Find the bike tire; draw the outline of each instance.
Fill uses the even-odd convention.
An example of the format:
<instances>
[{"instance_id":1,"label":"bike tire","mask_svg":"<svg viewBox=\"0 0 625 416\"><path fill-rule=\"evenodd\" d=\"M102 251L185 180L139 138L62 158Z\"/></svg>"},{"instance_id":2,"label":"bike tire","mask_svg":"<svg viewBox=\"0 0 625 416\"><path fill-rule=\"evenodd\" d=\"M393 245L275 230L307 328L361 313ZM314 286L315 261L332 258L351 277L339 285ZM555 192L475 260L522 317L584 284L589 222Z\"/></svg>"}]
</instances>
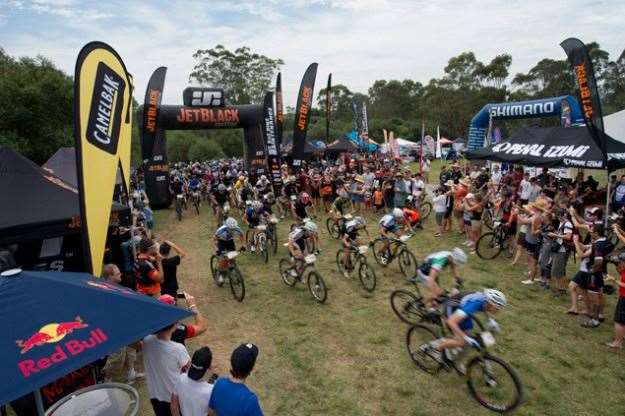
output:
<instances>
[{"instance_id":1,"label":"bike tire","mask_svg":"<svg viewBox=\"0 0 625 416\"><path fill-rule=\"evenodd\" d=\"M419 211L421 215L421 220L424 220L428 218L432 211L432 204L428 201L421 203L420 206Z\"/></svg>"},{"instance_id":2,"label":"bike tire","mask_svg":"<svg viewBox=\"0 0 625 416\"><path fill-rule=\"evenodd\" d=\"M328 218L326 221L326 227L330 236L337 241L340 237L340 229L337 221L332 218Z\"/></svg>"},{"instance_id":3,"label":"bike tire","mask_svg":"<svg viewBox=\"0 0 625 416\"><path fill-rule=\"evenodd\" d=\"M476 252L478 256L482 259L486 260L490 260L496 258L501 252L503 248L501 243L498 240L498 238L495 232L488 232L479 237L476 243Z\"/></svg>"},{"instance_id":4,"label":"bike tire","mask_svg":"<svg viewBox=\"0 0 625 416\"><path fill-rule=\"evenodd\" d=\"M420 294L418 295L406 290L395 290L390 297L391 307L396 316L402 321L408 324L413 325L420 324L423 320L423 318L427 312L425 305Z\"/></svg>"},{"instance_id":5,"label":"bike tire","mask_svg":"<svg viewBox=\"0 0 625 416\"><path fill-rule=\"evenodd\" d=\"M231 291L233 296L237 301L242 302L245 297L245 286L244 279L241 273L235 264L229 271L229 282Z\"/></svg>"},{"instance_id":6,"label":"bike tire","mask_svg":"<svg viewBox=\"0 0 625 416\"><path fill-rule=\"evenodd\" d=\"M402 273L407 279L411 279L415 278L417 274L418 264L417 260L413 253L407 249L403 248L398 255L398 259L399 267Z\"/></svg>"},{"instance_id":7,"label":"bike tire","mask_svg":"<svg viewBox=\"0 0 625 416\"><path fill-rule=\"evenodd\" d=\"M257 244L258 242L256 249L259 250L260 255L263 260L265 264L267 264L269 259L269 253L267 243L267 239L266 234L262 233L257 237Z\"/></svg>"},{"instance_id":8,"label":"bike tire","mask_svg":"<svg viewBox=\"0 0 625 416\"><path fill-rule=\"evenodd\" d=\"M491 212L488 210L484 210L484 212L482 216L482 221L483 223L488 229L493 230L494 226L494 221L492 217Z\"/></svg>"},{"instance_id":9,"label":"bike tire","mask_svg":"<svg viewBox=\"0 0 625 416\"><path fill-rule=\"evenodd\" d=\"M367 292L371 293L375 290L377 282L377 278L374 269L365 261L361 261L358 272L359 279L362 286Z\"/></svg>"},{"instance_id":10,"label":"bike tire","mask_svg":"<svg viewBox=\"0 0 625 416\"><path fill-rule=\"evenodd\" d=\"M277 252L278 245L277 230L275 229L274 228L271 238L273 252L274 256Z\"/></svg>"},{"instance_id":11,"label":"bike tire","mask_svg":"<svg viewBox=\"0 0 625 416\"><path fill-rule=\"evenodd\" d=\"M379 265L383 267L387 267L390 263L390 248L386 250L385 256L381 255L384 253L380 253L384 244L385 239L381 238L376 238L373 242L372 246L373 256L376 261Z\"/></svg>"},{"instance_id":12,"label":"bike tire","mask_svg":"<svg viewBox=\"0 0 625 416\"><path fill-rule=\"evenodd\" d=\"M197 203L194 203L195 208L197 215L200 215L199 204L200 203L195 202Z\"/></svg>"},{"instance_id":13,"label":"bike tire","mask_svg":"<svg viewBox=\"0 0 625 416\"><path fill-rule=\"evenodd\" d=\"M422 370L432 375L438 373L442 367L442 364L426 353L420 350L420 347L425 344L440 338L433 329L421 324L417 324L409 328L406 335L406 345L410 358L415 365Z\"/></svg>"},{"instance_id":14,"label":"bike tire","mask_svg":"<svg viewBox=\"0 0 625 416\"><path fill-rule=\"evenodd\" d=\"M210 266L213 279L215 284L219 287L223 286L224 282L224 280L223 279L220 283L219 281L217 277L218 277L218 272L217 268L219 259L217 255L212 255L210 261Z\"/></svg>"},{"instance_id":15,"label":"bike tire","mask_svg":"<svg viewBox=\"0 0 625 416\"><path fill-rule=\"evenodd\" d=\"M292 275L290 272L293 267L292 263L286 259L281 259L279 262L279 272L283 282L288 286L293 287L297 282L297 277Z\"/></svg>"},{"instance_id":16,"label":"bike tire","mask_svg":"<svg viewBox=\"0 0 625 416\"><path fill-rule=\"evenodd\" d=\"M506 413L512 411L520 405L523 399L523 386L515 370L507 363L503 360L489 354L473 357L468 363L466 369L466 376L467 384L470 394L479 404L488 409L500 413ZM511 381L513 391L511 400L507 403L495 403L491 401L481 392L480 385L485 384L482 380L486 376L485 371L489 366L491 371L494 366L498 366Z\"/></svg>"},{"instance_id":17,"label":"bike tire","mask_svg":"<svg viewBox=\"0 0 625 416\"><path fill-rule=\"evenodd\" d=\"M315 300L320 303L325 303L327 296L327 288L323 279L317 271L313 270L308 273L307 280L307 284L309 291Z\"/></svg>"}]
</instances>

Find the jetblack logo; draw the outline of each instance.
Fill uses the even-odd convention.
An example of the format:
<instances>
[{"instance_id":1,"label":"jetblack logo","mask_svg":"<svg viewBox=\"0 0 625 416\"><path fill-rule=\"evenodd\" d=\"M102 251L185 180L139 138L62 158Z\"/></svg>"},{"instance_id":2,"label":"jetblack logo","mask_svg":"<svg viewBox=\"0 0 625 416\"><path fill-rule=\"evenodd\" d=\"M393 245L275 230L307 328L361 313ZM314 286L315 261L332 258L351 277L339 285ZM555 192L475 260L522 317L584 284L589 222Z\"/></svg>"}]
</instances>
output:
<instances>
[{"instance_id":1,"label":"jetblack logo","mask_svg":"<svg viewBox=\"0 0 625 416\"><path fill-rule=\"evenodd\" d=\"M224 92L222 89L212 88L204 88L188 87L183 92L183 102L185 106L202 107L221 107L225 105Z\"/></svg>"},{"instance_id":2,"label":"jetblack logo","mask_svg":"<svg viewBox=\"0 0 625 416\"><path fill-rule=\"evenodd\" d=\"M126 87L126 83L118 74L105 64L100 62L97 68L86 135L88 141L95 146L113 155L117 153L117 149L124 101L124 91Z\"/></svg>"}]
</instances>

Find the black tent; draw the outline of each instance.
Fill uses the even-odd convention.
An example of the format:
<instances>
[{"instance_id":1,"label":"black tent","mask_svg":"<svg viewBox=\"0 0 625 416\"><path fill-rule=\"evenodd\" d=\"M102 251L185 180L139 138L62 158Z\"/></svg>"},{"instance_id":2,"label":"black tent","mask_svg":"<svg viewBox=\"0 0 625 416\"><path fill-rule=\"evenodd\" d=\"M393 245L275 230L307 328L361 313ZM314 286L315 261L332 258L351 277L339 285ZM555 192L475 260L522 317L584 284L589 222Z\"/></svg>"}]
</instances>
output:
<instances>
[{"instance_id":1,"label":"black tent","mask_svg":"<svg viewBox=\"0 0 625 416\"><path fill-rule=\"evenodd\" d=\"M0 146L0 194L3 202L0 206L0 244L9 244L43 239L80 233L80 229L78 220L80 215L78 194L77 190L56 176L45 170L26 158L6 147ZM129 215L129 208L113 202L113 214L110 221L128 221Z\"/></svg>"},{"instance_id":2,"label":"black tent","mask_svg":"<svg viewBox=\"0 0 625 416\"><path fill-rule=\"evenodd\" d=\"M326 152L333 153L343 153L347 152L352 153L358 151L358 146L346 138L343 137L329 144L326 149Z\"/></svg>"},{"instance_id":3,"label":"black tent","mask_svg":"<svg viewBox=\"0 0 625 416\"><path fill-rule=\"evenodd\" d=\"M77 188L77 172L76 170L75 147L62 147L51 157L46 161L42 167L61 179L66 183L75 188ZM122 185L122 180L120 172L118 170L116 180L116 185Z\"/></svg>"},{"instance_id":4,"label":"black tent","mask_svg":"<svg viewBox=\"0 0 625 416\"><path fill-rule=\"evenodd\" d=\"M465 158L475 160L488 160L530 166L553 167L571 167L597 169L606 169L600 149L594 141L587 128L583 127L566 128L562 127L525 127L517 131L508 139L497 144L480 149L466 152ZM608 155L608 166L611 171L625 167L625 144L606 135L606 147Z\"/></svg>"}]
</instances>

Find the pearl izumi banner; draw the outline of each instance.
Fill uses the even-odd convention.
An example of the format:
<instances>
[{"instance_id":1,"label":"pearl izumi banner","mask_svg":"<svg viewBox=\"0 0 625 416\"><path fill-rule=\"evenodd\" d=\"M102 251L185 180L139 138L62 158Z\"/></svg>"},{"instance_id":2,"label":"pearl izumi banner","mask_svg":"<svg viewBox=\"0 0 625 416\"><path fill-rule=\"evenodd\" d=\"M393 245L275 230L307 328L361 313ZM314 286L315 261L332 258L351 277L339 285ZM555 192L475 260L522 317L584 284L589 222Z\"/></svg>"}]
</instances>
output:
<instances>
[{"instance_id":1,"label":"pearl izumi banner","mask_svg":"<svg viewBox=\"0 0 625 416\"><path fill-rule=\"evenodd\" d=\"M273 105L273 92L267 92L265 96L264 105L264 110L263 125L267 157L267 163L275 194L279 194L282 183L280 167L280 153L277 147L275 131L275 121Z\"/></svg>"},{"instance_id":2,"label":"pearl izumi banner","mask_svg":"<svg viewBox=\"0 0 625 416\"><path fill-rule=\"evenodd\" d=\"M75 69L74 88L74 133L82 231L86 271L96 275L101 272L117 170L119 166L127 191L129 184L132 115L132 79L119 55L107 44L100 42L92 42L83 47L78 56Z\"/></svg>"},{"instance_id":3,"label":"pearl izumi banner","mask_svg":"<svg viewBox=\"0 0 625 416\"><path fill-rule=\"evenodd\" d=\"M276 83L275 103L276 105L275 109L276 131L276 145L279 153L281 152L281 148L283 140L283 126L284 122L283 103L283 98L281 77L281 73L278 73Z\"/></svg>"},{"instance_id":4,"label":"pearl izumi banner","mask_svg":"<svg viewBox=\"0 0 625 416\"><path fill-rule=\"evenodd\" d=\"M582 112L587 128L604 155L606 154L606 147L601 106L599 95L592 62L590 58L585 44L577 38L568 38L560 44L565 52L573 69L576 80L578 96Z\"/></svg>"},{"instance_id":5,"label":"pearl izumi banner","mask_svg":"<svg viewBox=\"0 0 625 416\"><path fill-rule=\"evenodd\" d=\"M316 75L318 64L313 62L307 69L302 80L298 96L294 121L293 138L292 163L295 168L299 169L304 158L307 130L310 118Z\"/></svg>"}]
</instances>

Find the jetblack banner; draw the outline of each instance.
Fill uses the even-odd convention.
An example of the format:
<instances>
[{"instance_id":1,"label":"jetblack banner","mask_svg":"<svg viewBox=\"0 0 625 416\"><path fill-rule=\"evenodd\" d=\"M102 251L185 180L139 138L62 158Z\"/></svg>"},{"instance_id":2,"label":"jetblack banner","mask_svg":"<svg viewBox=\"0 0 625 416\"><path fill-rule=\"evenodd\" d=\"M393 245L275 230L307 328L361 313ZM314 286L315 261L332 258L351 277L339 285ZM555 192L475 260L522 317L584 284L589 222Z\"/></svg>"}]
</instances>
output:
<instances>
[{"instance_id":1,"label":"jetblack banner","mask_svg":"<svg viewBox=\"0 0 625 416\"><path fill-rule=\"evenodd\" d=\"M302 80L298 96L294 122L293 137L292 164L297 169L301 168L301 163L304 158L307 130L310 118L313 96L314 86L318 64L313 62L307 69Z\"/></svg>"},{"instance_id":2,"label":"jetblack banner","mask_svg":"<svg viewBox=\"0 0 625 416\"><path fill-rule=\"evenodd\" d=\"M276 126L275 134L276 132L276 145L279 153L281 152L281 148L283 136L283 126L284 122L283 105L283 99L281 77L281 73L278 73L276 83L276 91L275 96L276 110L275 114Z\"/></svg>"},{"instance_id":3,"label":"jetblack banner","mask_svg":"<svg viewBox=\"0 0 625 416\"><path fill-rule=\"evenodd\" d=\"M267 92L265 96L264 107L263 128L267 158L268 168L271 178L275 194L279 193L282 183L280 167L280 153L276 144L275 125L275 121L273 103L273 92Z\"/></svg>"},{"instance_id":4,"label":"jetblack banner","mask_svg":"<svg viewBox=\"0 0 625 416\"><path fill-rule=\"evenodd\" d=\"M245 155L246 159L246 167L251 177L255 180L261 175L266 174L267 170L267 163L265 151L265 145L263 137L263 130L261 124L254 124L244 128Z\"/></svg>"},{"instance_id":5,"label":"jetblack banner","mask_svg":"<svg viewBox=\"0 0 625 416\"><path fill-rule=\"evenodd\" d=\"M328 79L326 90L326 143L329 143L329 138L330 122L332 114L331 84L332 80L332 75L330 72Z\"/></svg>"},{"instance_id":6,"label":"jetblack banner","mask_svg":"<svg viewBox=\"0 0 625 416\"><path fill-rule=\"evenodd\" d=\"M574 38L568 38L560 44L566 54L573 69L576 80L578 96L585 121L591 135L599 146L603 154L606 155L606 141L605 137L600 99L592 63L585 44L581 40Z\"/></svg>"}]
</instances>

